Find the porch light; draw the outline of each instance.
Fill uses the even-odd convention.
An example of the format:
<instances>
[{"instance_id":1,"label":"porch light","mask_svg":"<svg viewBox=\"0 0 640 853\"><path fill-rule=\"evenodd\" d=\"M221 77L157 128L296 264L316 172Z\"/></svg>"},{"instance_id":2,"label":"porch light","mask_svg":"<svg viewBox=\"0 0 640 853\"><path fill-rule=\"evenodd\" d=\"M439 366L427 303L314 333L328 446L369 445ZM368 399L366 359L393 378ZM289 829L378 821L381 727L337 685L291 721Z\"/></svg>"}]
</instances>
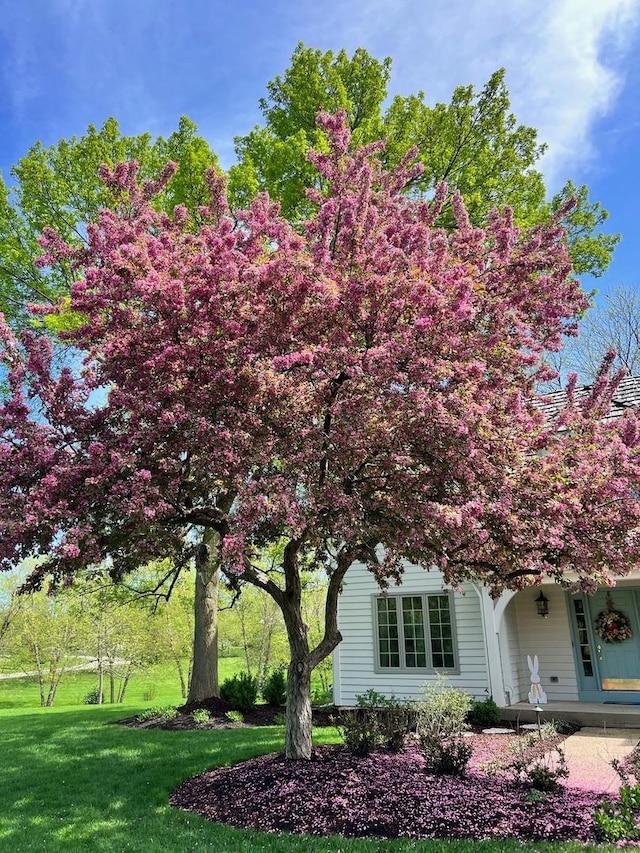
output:
<instances>
[{"instance_id":1,"label":"porch light","mask_svg":"<svg viewBox=\"0 0 640 853\"><path fill-rule=\"evenodd\" d=\"M535 600L538 615L545 618L548 616L549 611L548 600L541 590L539 596Z\"/></svg>"}]
</instances>

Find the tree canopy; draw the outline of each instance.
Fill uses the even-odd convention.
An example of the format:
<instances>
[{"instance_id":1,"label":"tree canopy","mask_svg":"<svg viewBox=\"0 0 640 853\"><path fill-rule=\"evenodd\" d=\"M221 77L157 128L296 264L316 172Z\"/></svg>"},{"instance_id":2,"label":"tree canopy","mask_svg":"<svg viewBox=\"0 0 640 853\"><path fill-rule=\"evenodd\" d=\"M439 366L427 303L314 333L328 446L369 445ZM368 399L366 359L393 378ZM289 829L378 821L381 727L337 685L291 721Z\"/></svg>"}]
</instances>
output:
<instances>
[{"instance_id":1,"label":"tree canopy","mask_svg":"<svg viewBox=\"0 0 640 853\"><path fill-rule=\"evenodd\" d=\"M449 103L428 104L424 92L396 97L385 107L391 72L391 59L378 60L359 47L350 58L344 49L337 54L297 45L289 69L267 84L267 96L259 101L265 124L235 139L239 163L230 169L230 190L233 201L244 205L256 192L265 190L282 204L283 213L294 222L303 221L315 208L306 195L306 188L326 186L305 158L308 148L328 150L327 136L315 121L318 110L345 110L354 147L384 137L388 141L380 156L389 168L398 165L413 146L424 168L405 189L429 197L442 180L461 192L473 223L482 224L495 205L510 205L517 225L523 227L546 221L574 195L579 204L564 218L575 272L600 275L608 266L619 237L597 231L609 216L599 203L590 202L587 188L568 181L560 193L548 201L543 177L536 165L546 149L534 128L519 124L511 109L504 68L495 72L479 92L472 86L457 86ZM444 203L438 224L453 228L455 218L450 204Z\"/></svg>"},{"instance_id":2,"label":"tree canopy","mask_svg":"<svg viewBox=\"0 0 640 853\"><path fill-rule=\"evenodd\" d=\"M87 226L87 246L79 250L46 229L41 267L71 266L76 276L69 303L83 322L60 335L81 353L81 363L55 369L50 338L26 330L18 337L2 322L0 355L9 372L10 393L0 406L0 513L5 525L0 545L0 569L33 555L41 558L26 586L65 582L90 564L106 565L117 579L151 559L172 557L177 571L190 560L207 561L207 530L220 537L226 576L253 584L271 595L284 613L290 649L286 753L293 758L310 754L310 672L338 644L337 600L346 571L357 560L365 564L383 587L401 576L403 561L440 568L451 585L473 576L497 593L552 577L559 583L593 589L596 583L626 572L639 554L637 492L640 435L636 414L603 420L620 376L609 377L605 367L587 401L575 401L575 376L567 390L567 404L553 421L545 420L535 388L545 373L544 351L558 349L588 302L574 278L558 219L524 231L516 229L509 209L488 215L485 228L473 227L459 193L450 198L456 225L446 230L436 225L449 195L442 185L429 203L404 193L423 167L409 161L392 170L382 165L378 143L352 150L344 114L321 117L330 151L309 153L325 187L311 196L318 210L300 232L260 193L246 210L231 218L222 178L209 171L211 201L197 228L181 205L169 216L150 202L170 181L173 165L158 180L139 183L138 167L130 163L100 170L106 185L119 202ZM302 611L302 571L323 570L327 576L324 634L312 649ZM279 569L268 573L258 557L269 546L282 549Z\"/></svg>"}]
</instances>

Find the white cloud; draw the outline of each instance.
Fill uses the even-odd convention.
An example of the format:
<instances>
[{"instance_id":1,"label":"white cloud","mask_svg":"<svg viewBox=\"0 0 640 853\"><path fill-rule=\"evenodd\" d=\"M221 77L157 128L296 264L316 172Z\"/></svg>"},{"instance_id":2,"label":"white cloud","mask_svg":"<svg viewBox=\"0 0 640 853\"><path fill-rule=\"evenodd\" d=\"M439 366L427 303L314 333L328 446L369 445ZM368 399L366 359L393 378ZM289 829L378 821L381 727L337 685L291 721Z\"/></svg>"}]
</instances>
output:
<instances>
[{"instance_id":1,"label":"white cloud","mask_svg":"<svg viewBox=\"0 0 640 853\"><path fill-rule=\"evenodd\" d=\"M377 56L390 55L394 58L393 90L405 93L423 89L430 101L448 101L454 86L471 82L480 87L497 67L506 67L513 108L520 121L540 129L540 138L550 146L542 166L552 187L566 176L587 169L595 154L592 135L596 121L612 110L624 80L624 66L640 20L640 0L451 0L447 5L429 0L343 0L340 28L332 19L332 41L348 38L350 48L362 43Z\"/></svg>"}]
</instances>

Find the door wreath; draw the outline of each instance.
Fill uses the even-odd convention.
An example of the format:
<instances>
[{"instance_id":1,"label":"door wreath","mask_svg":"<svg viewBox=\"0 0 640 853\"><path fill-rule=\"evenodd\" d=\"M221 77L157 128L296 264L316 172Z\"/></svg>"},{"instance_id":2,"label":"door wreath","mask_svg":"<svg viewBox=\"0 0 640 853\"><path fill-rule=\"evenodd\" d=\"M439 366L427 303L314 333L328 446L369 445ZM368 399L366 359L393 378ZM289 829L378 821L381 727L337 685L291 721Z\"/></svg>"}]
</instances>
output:
<instances>
[{"instance_id":1,"label":"door wreath","mask_svg":"<svg viewBox=\"0 0 640 853\"><path fill-rule=\"evenodd\" d=\"M625 615L615 609L611 594L607 593L605 605L605 609L598 616L595 625L595 632L605 643L622 643L633 636L633 632Z\"/></svg>"}]
</instances>

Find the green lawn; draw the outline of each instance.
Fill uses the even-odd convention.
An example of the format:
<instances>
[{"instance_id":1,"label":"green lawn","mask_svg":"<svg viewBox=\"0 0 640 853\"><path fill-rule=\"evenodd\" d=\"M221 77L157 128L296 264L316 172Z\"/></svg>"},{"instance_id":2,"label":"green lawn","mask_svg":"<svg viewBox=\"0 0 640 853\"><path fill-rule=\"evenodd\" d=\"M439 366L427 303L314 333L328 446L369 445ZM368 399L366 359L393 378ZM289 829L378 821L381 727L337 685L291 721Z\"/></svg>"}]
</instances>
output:
<instances>
[{"instance_id":1,"label":"green lawn","mask_svg":"<svg viewBox=\"0 0 640 853\"><path fill-rule=\"evenodd\" d=\"M168 795L181 781L212 766L229 764L282 748L283 730L278 727L257 729L173 731L131 729L114 724L118 719L138 712L150 703L103 706L57 705L50 709L19 707L20 701L33 699L26 686L1 684L4 707L0 712L2 746L0 772L0 850L21 853L40 851L139 851L146 853L165 853L207 850L218 853L260 851L304 851L308 853L402 853L422 851L437 853L543 853L547 851L612 850L616 848L589 848L575 844L522 844L514 842L410 842L366 841L269 835L230 829L168 807ZM316 743L336 741L334 730L318 729ZM166 702L170 689L159 684L153 705Z\"/></svg>"},{"instance_id":2,"label":"green lawn","mask_svg":"<svg viewBox=\"0 0 640 853\"><path fill-rule=\"evenodd\" d=\"M136 671L132 676L125 695L125 705L145 706L158 705L179 705L185 703L180 694L180 684L176 668L168 664L162 664L145 670ZM0 710L15 708L40 707L40 700L37 680L32 677L14 679L0 679ZM54 707L83 704L83 698L91 691L97 688L97 674L90 672L70 672L63 675L56 696ZM244 659L240 657L227 657L219 659L219 678L221 683L244 667ZM105 678L105 691L109 690Z\"/></svg>"}]
</instances>

